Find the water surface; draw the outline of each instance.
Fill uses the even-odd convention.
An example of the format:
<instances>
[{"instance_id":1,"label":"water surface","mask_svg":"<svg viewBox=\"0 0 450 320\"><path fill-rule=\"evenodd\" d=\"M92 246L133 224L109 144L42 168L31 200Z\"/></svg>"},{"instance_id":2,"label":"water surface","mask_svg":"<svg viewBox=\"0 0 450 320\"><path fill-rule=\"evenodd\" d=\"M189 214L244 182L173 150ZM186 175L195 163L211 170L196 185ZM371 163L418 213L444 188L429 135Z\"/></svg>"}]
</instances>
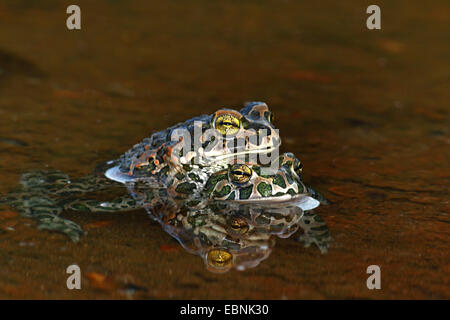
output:
<instances>
[{"instance_id":1,"label":"water surface","mask_svg":"<svg viewBox=\"0 0 450 320\"><path fill-rule=\"evenodd\" d=\"M144 137L173 124L223 106L239 108L246 100L266 101L272 109L283 140L282 151L294 152L304 163L305 181L324 193L332 203L316 210L327 223L335 242L325 256L315 247L306 248L292 239L279 239L270 257L253 269L220 274L207 273L201 259L187 252L142 210L117 214L63 213L89 232L78 244L59 234L36 230L35 223L4 207L0 213L0 298L235 298L305 299L336 298L449 298L449 164L450 6L446 0L427 4L421 1L377 1L382 10L382 31L369 31L365 26L365 6L358 1L300 3L295 1L231 2L222 3L173 1L168 3L145 1L78 1L82 11L82 31L69 31L65 27L67 1L34 1L17 0L0 2L0 194L15 187L22 173L34 169L56 168L76 177L89 173L98 163L115 158ZM71 291L66 288L66 266L77 263L83 271L82 291ZM382 269L382 290L368 290L366 268L374 263Z\"/></svg>"}]
</instances>

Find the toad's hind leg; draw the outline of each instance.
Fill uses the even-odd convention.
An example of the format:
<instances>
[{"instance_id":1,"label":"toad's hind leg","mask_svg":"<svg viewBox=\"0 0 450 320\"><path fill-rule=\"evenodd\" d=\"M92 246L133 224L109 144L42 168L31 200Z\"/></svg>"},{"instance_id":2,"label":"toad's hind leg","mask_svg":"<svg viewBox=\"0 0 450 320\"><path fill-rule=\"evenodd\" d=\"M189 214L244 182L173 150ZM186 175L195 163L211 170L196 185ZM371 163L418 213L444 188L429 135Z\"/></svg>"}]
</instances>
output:
<instances>
[{"instance_id":1,"label":"toad's hind leg","mask_svg":"<svg viewBox=\"0 0 450 320\"><path fill-rule=\"evenodd\" d=\"M64 204L67 200L67 196L73 196L91 191L99 190L111 184L111 183L101 176L91 175L76 179L71 181L68 175L56 170L38 170L24 173L20 180L20 186L15 190L9 193L0 200L0 204L4 203L18 211L24 217L35 219L38 223L38 228L47 230L56 231L65 234L73 241L77 242L84 233L79 225L67 219L62 218L60 214L64 209Z\"/></svg>"},{"instance_id":2,"label":"toad's hind leg","mask_svg":"<svg viewBox=\"0 0 450 320\"><path fill-rule=\"evenodd\" d=\"M72 241L77 242L84 233L80 226L70 220L62 218L58 215L62 212L62 207L53 199L41 193L37 193L33 194L28 194L18 199L7 201L8 205L19 211L22 216L36 220L38 223L38 229L54 231L62 233L68 236Z\"/></svg>"},{"instance_id":3,"label":"toad's hind leg","mask_svg":"<svg viewBox=\"0 0 450 320\"><path fill-rule=\"evenodd\" d=\"M25 190L33 192L41 192L46 194L50 194L62 196L67 196L101 190L113 184L118 184L101 175L92 174L79 178L72 179L66 174L57 170L37 170L23 174L20 181L21 187Z\"/></svg>"},{"instance_id":4,"label":"toad's hind leg","mask_svg":"<svg viewBox=\"0 0 450 320\"><path fill-rule=\"evenodd\" d=\"M128 195L123 195L113 200L107 201L102 201L90 199L89 200L81 199L75 199L64 204L63 206L65 210L81 211L96 212L112 212L127 211L136 210L142 208L142 204Z\"/></svg>"},{"instance_id":5,"label":"toad's hind leg","mask_svg":"<svg viewBox=\"0 0 450 320\"><path fill-rule=\"evenodd\" d=\"M323 255L328 252L328 248L333 239L330 234L328 227L325 221L318 215L313 212L313 210L305 211L304 214L299 223L301 229L305 232L299 236L298 240L303 243L305 247L309 247L315 243Z\"/></svg>"}]
</instances>

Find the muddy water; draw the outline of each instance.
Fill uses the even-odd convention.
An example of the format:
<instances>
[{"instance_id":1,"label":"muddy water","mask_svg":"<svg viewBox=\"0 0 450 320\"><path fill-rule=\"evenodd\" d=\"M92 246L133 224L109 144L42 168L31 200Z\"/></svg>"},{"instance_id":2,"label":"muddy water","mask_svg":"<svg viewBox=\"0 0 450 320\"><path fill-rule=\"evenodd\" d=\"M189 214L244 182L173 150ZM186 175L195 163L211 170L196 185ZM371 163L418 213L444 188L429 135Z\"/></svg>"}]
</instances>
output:
<instances>
[{"instance_id":1,"label":"muddy water","mask_svg":"<svg viewBox=\"0 0 450 320\"><path fill-rule=\"evenodd\" d=\"M324 256L314 247L306 248L292 239L279 239L270 257L254 269L218 274L209 273L199 258L186 252L142 210L120 214L89 214L63 213L89 232L78 244L59 234L37 230L35 223L4 207L0 214L0 298L269 298L273 299L370 298L449 298L449 228L450 140L449 136L450 66L450 5L446 0L425 4L421 1L377 1L382 9L382 31L369 31L365 26L365 7L358 1L326 1L302 3L294 1L234 2L221 3L172 1L168 4L146 1L79 1L82 12L82 30L69 32L65 27L67 1L8 1L0 1L0 194L13 188L24 171L52 167L78 177L88 173L99 162L115 158L133 144L157 130L202 113L210 113L221 106L240 106L247 100L265 100L275 112L275 122L283 138L282 151L293 151L304 162L305 180L326 195L333 204L316 210L327 223L336 242ZM66 288L66 266L77 263L83 271L82 290L72 292ZM381 266L382 290L366 289L366 267L373 264Z\"/></svg>"}]
</instances>

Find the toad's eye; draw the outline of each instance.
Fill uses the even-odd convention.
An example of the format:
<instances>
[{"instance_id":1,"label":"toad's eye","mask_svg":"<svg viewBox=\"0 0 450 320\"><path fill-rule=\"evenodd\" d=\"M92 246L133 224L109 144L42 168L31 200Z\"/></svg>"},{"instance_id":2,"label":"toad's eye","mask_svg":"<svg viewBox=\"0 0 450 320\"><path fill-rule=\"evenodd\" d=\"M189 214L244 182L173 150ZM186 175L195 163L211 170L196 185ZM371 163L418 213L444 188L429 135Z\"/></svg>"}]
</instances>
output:
<instances>
[{"instance_id":1,"label":"toad's eye","mask_svg":"<svg viewBox=\"0 0 450 320\"><path fill-rule=\"evenodd\" d=\"M267 122L272 123L274 119L273 113L269 111L265 111L267 112L264 112L264 117L269 121Z\"/></svg>"},{"instance_id":2,"label":"toad's eye","mask_svg":"<svg viewBox=\"0 0 450 320\"><path fill-rule=\"evenodd\" d=\"M236 134L239 130L241 125L241 123L240 119L235 116L231 114L221 114L216 117L214 121L214 128L219 131L222 135L232 135Z\"/></svg>"},{"instance_id":3,"label":"toad's eye","mask_svg":"<svg viewBox=\"0 0 450 320\"><path fill-rule=\"evenodd\" d=\"M244 234L249 230L249 226L247 222L243 219L239 217L232 217L228 222L229 225L232 231L238 234Z\"/></svg>"},{"instance_id":4,"label":"toad's eye","mask_svg":"<svg viewBox=\"0 0 450 320\"><path fill-rule=\"evenodd\" d=\"M249 181L252 175L252 170L249 166L242 164L234 164L229 170L229 176L231 180L232 181L236 183L241 183L239 184L245 183Z\"/></svg>"},{"instance_id":5,"label":"toad's eye","mask_svg":"<svg viewBox=\"0 0 450 320\"><path fill-rule=\"evenodd\" d=\"M208 266L216 270L217 271L221 271L221 269L224 271L228 270L232 265L232 254L227 251L228 250L222 249L213 249L207 253L207 262Z\"/></svg>"},{"instance_id":6,"label":"toad's eye","mask_svg":"<svg viewBox=\"0 0 450 320\"><path fill-rule=\"evenodd\" d=\"M294 163L294 171L300 176L301 176L303 168L303 164L297 159L296 160Z\"/></svg>"}]
</instances>

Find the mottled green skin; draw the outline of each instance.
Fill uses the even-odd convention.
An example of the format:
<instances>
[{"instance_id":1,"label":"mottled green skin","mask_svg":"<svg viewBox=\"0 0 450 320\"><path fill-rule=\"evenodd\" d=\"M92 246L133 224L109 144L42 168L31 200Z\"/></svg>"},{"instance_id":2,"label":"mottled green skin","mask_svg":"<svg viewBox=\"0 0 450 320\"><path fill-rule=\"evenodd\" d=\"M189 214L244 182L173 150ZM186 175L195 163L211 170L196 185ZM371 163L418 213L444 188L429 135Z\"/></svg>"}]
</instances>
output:
<instances>
[{"instance_id":1,"label":"mottled green skin","mask_svg":"<svg viewBox=\"0 0 450 320\"><path fill-rule=\"evenodd\" d=\"M326 225L318 216L300 209L292 202L299 197L312 197L325 204L325 198L304 184L301 177L301 163L293 154L287 153L280 156L279 166L269 173L263 174L261 164L249 162L237 162L231 156L216 162L206 162L202 165L189 164L180 165L179 158L173 155L164 142L172 128L152 135L150 140L135 146L118 160L112 161L98 168L93 174L73 180L60 171L34 171L23 175L19 187L0 200L17 210L24 216L37 219L40 229L56 231L66 234L74 241L79 240L84 231L77 224L60 216L63 211L115 212L143 208L187 249L202 256L209 267L215 269L208 259L208 253L218 248L225 251L233 257L233 267L244 269L257 264L267 256L273 243L272 236L288 237L300 228L305 231L300 239L307 245L315 242L322 252L326 252L330 239ZM267 113L265 104L255 103L240 111L247 116L247 127L251 122L269 124L268 120L261 120ZM131 178L128 182L121 183L105 178L104 171L114 165L120 169L119 173ZM159 145L158 156L148 158L146 143ZM245 181L235 182L236 167L244 166L246 171ZM246 227L237 232L227 224L236 219ZM113 195L113 199L101 200L104 195ZM206 117L204 123L211 123L211 117ZM278 206L280 201L287 202L283 207ZM183 124L190 125L193 121L188 121ZM128 190L124 195L124 184Z\"/></svg>"},{"instance_id":2,"label":"mottled green skin","mask_svg":"<svg viewBox=\"0 0 450 320\"><path fill-rule=\"evenodd\" d=\"M263 199L268 199L270 203L285 195L293 196L303 194L315 195L303 183L295 173L289 169L285 162L281 162L279 170L272 175L259 175L260 167L256 165L250 166L253 173L248 182L244 184L233 183L229 177L229 168L215 173L206 181L195 179L196 172L191 171L178 175L179 181L184 181L185 175L190 175L192 180L196 181L196 186L203 190L197 194L179 194L175 197L170 196L165 188L148 188L145 183L132 185L134 192L130 195L126 194L109 201L102 201L95 199L84 199L90 192L104 190L109 193L113 191L122 192L123 185L94 174L78 179L70 180L68 176L58 171L38 171L23 175L19 189L7 195L4 199L9 205L17 209L25 216L34 218L39 221L39 228L61 232L67 235L74 241L78 241L83 232L81 228L71 221L60 217L60 213L67 210L98 212L108 212L134 210L145 207L158 208L165 206L176 207L188 221L201 216L210 217L226 213L231 203L235 203L234 211L247 207L230 199L230 194L237 194L236 200L244 200L249 203ZM269 234L274 234L274 228L282 229L291 223L288 218L278 215L282 218L275 224L272 216L269 224L265 222ZM163 210L159 210L159 216L153 217L161 222L164 218ZM259 185L269 186L272 193L262 191ZM258 221L263 222L264 213ZM226 194L221 190L228 189ZM251 192L246 192L250 188Z\"/></svg>"},{"instance_id":3,"label":"mottled green skin","mask_svg":"<svg viewBox=\"0 0 450 320\"><path fill-rule=\"evenodd\" d=\"M164 130L154 133L151 137L143 139L140 143L136 144L116 160L121 172L129 174L138 179L142 177L156 176L158 180L166 184L165 177L171 177L171 173L181 172L196 164L204 171L209 173L209 168L216 169L221 166L230 163L237 154L261 153L268 153L277 148L281 145L281 140L276 129L271 121L272 114L265 102L251 102L239 111L231 109L220 109L210 115L202 115L177 124ZM215 129L215 120L223 114L230 114L239 119L240 128L231 136L223 136L220 131ZM178 132L186 132L189 136L189 140L176 138ZM166 164L169 168L167 172L163 172L164 178L160 173ZM208 135L211 131L217 133L218 137ZM224 139L226 143L219 143L218 136ZM188 155L183 153L184 148L190 151ZM264 139L260 136L264 131L266 135ZM238 140L243 144L238 144Z\"/></svg>"}]
</instances>

